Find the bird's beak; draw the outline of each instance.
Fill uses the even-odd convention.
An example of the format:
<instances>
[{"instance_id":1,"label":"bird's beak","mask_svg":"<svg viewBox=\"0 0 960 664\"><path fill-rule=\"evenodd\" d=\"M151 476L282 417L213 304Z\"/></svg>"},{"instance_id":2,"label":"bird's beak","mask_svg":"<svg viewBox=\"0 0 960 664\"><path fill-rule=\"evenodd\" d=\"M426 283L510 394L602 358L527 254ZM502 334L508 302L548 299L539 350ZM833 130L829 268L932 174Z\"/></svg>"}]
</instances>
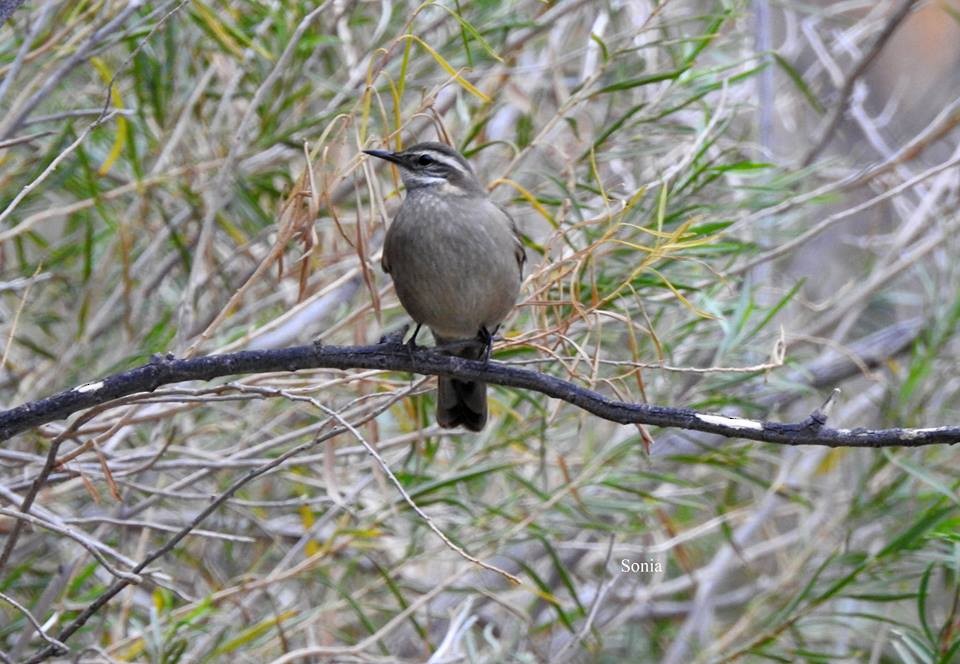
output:
<instances>
[{"instance_id":1,"label":"bird's beak","mask_svg":"<svg viewBox=\"0 0 960 664\"><path fill-rule=\"evenodd\" d=\"M378 150L363 150L364 153L397 164L403 163L401 157L396 153L390 151Z\"/></svg>"}]
</instances>

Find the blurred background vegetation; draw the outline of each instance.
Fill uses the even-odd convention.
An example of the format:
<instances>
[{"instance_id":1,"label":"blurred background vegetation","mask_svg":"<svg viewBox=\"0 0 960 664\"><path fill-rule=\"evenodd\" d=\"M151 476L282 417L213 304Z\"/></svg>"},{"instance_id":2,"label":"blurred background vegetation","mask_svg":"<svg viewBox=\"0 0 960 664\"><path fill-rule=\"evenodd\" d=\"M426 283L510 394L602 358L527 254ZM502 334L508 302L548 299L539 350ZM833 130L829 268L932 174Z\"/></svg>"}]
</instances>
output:
<instances>
[{"instance_id":1,"label":"blurred background vegetation","mask_svg":"<svg viewBox=\"0 0 960 664\"><path fill-rule=\"evenodd\" d=\"M805 418L836 386L843 390L830 421L838 427L960 424L958 249L960 3L892 1L742 0L327 2L51 0L23 4L0 29L0 399L7 408L142 363L153 353L204 354L305 343L368 344L407 321L378 262L383 231L400 198L398 174L361 156L361 149L447 139L465 153L523 228L529 261L520 304L505 326L495 358L543 370L622 399L786 421ZM24 661L44 645L15 600L54 637L115 580L64 528L68 527L124 571L188 526L190 534L68 639L81 661L429 661L433 662L956 661L960 641L958 453L950 448L867 450L788 449L685 432L617 426L535 393L491 387L491 421L482 434L442 431L433 424L433 379L374 371L313 371L171 387L104 411L70 430L61 422L18 436L0 448L0 546L58 434L67 436L30 512L61 532L34 525L20 533L0 574L0 650L9 661ZM357 438L375 446L412 498L453 542L522 578L519 587L458 557L405 502ZM240 488L201 523L199 511L239 480ZM290 457L252 482L243 478L286 453ZM624 561L647 564L643 572L623 572Z\"/></svg>"}]
</instances>

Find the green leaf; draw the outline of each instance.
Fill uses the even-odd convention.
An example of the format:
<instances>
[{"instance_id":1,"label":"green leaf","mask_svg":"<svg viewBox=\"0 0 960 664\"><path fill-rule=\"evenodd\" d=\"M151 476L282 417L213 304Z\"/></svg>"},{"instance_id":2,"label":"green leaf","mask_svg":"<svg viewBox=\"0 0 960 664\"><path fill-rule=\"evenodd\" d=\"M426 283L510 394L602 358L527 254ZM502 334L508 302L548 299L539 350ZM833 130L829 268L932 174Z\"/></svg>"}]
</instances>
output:
<instances>
[{"instance_id":1,"label":"green leaf","mask_svg":"<svg viewBox=\"0 0 960 664\"><path fill-rule=\"evenodd\" d=\"M927 605L929 580L934 567L935 563L930 563L926 568L921 578L916 597L918 614L923 631L929 642L935 643L935 638L933 632L928 623L926 607Z\"/></svg>"},{"instance_id":2,"label":"green leaf","mask_svg":"<svg viewBox=\"0 0 960 664\"><path fill-rule=\"evenodd\" d=\"M593 97L612 92L626 90L666 80L674 80L680 76L689 69L689 66L678 69L660 72L637 78L618 82L604 87L593 93Z\"/></svg>"},{"instance_id":3,"label":"green leaf","mask_svg":"<svg viewBox=\"0 0 960 664\"><path fill-rule=\"evenodd\" d=\"M815 111L820 114L824 114L825 110L823 106L803 79L802 75L788 62L777 52L770 53L777 64L787 75Z\"/></svg>"}]
</instances>

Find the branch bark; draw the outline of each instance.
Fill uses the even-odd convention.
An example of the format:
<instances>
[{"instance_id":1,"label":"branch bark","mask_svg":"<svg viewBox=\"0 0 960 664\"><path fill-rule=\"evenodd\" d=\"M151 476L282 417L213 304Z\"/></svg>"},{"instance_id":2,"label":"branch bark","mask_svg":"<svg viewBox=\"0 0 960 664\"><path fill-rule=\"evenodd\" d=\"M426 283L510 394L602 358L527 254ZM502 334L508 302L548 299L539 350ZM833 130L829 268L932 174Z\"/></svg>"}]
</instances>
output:
<instances>
[{"instance_id":1,"label":"branch bark","mask_svg":"<svg viewBox=\"0 0 960 664\"><path fill-rule=\"evenodd\" d=\"M371 346L330 346L312 345L260 351L247 351L179 360L170 355L155 357L145 365L67 390L43 399L0 412L0 441L46 423L65 418L73 413L139 392L150 392L163 385L187 381L208 380L231 375L324 368L333 369L376 369L455 377L534 391L565 401L604 419L623 424L639 424L699 431L729 437L787 445L822 445L832 447L857 447L920 446L960 442L960 426L908 429L834 429L826 426L826 411L833 398L801 422L787 423L753 420L685 409L614 400L594 391L544 373L492 361L487 363L446 355L427 348L410 349L397 341L387 340Z\"/></svg>"},{"instance_id":2,"label":"branch bark","mask_svg":"<svg viewBox=\"0 0 960 664\"><path fill-rule=\"evenodd\" d=\"M23 4L25 0L0 0L0 26L2 26L13 13Z\"/></svg>"}]
</instances>

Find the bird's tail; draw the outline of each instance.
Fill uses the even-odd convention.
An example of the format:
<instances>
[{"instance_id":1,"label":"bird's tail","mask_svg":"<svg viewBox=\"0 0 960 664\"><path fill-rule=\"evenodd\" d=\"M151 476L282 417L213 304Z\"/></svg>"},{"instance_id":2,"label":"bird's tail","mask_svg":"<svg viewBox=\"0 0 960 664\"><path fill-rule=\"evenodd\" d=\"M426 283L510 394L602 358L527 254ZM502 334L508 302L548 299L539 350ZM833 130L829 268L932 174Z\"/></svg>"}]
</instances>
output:
<instances>
[{"instance_id":1,"label":"bird's tail","mask_svg":"<svg viewBox=\"0 0 960 664\"><path fill-rule=\"evenodd\" d=\"M438 379L438 389L436 415L437 423L444 428L453 428L461 425L472 431L479 431L483 429L487 419L486 382L468 381L441 376ZM484 349L479 343L466 345L452 354L469 359L480 359L484 353ZM443 345L447 341L437 338L438 344Z\"/></svg>"}]
</instances>

